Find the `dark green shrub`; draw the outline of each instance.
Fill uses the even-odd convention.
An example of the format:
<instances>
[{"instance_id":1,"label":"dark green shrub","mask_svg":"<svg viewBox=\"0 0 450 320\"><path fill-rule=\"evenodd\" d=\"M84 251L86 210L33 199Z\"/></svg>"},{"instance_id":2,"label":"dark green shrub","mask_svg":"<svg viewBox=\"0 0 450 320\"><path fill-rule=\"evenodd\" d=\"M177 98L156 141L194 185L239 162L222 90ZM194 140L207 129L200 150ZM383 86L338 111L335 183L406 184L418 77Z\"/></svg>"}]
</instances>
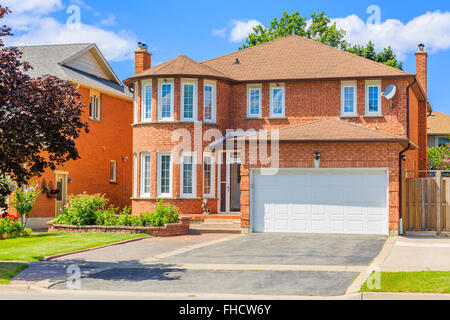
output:
<instances>
[{"instance_id":1,"label":"dark green shrub","mask_svg":"<svg viewBox=\"0 0 450 320\"><path fill-rule=\"evenodd\" d=\"M69 197L69 201L68 205L58 217L54 220L55 224L76 225L95 225L97 221L98 212L106 209L109 201L102 194L90 195L84 193L79 195Z\"/></svg>"}]
</instances>

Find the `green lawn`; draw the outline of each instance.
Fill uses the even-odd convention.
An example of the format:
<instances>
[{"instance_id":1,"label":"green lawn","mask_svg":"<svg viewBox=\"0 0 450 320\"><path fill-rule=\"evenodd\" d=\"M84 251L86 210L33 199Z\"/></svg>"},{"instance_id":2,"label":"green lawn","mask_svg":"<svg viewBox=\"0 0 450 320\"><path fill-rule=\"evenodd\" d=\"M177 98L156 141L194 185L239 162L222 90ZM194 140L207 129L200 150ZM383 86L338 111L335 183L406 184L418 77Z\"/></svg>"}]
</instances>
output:
<instances>
[{"instance_id":1,"label":"green lawn","mask_svg":"<svg viewBox=\"0 0 450 320\"><path fill-rule=\"evenodd\" d=\"M12 278L22 271L28 267L28 265L27 264L19 263L10 263L0 262L0 285L5 285L10 283L10 279Z\"/></svg>"},{"instance_id":2,"label":"green lawn","mask_svg":"<svg viewBox=\"0 0 450 320\"><path fill-rule=\"evenodd\" d=\"M34 235L30 237L5 240L0 241L0 261L37 261L47 256L75 251L99 246L135 238L147 236L143 234L137 235L120 234L98 233L43 233Z\"/></svg>"},{"instance_id":3,"label":"green lawn","mask_svg":"<svg viewBox=\"0 0 450 320\"><path fill-rule=\"evenodd\" d=\"M370 279L362 286L361 291L364 292L398 292L421 293L450 293L450 272L433 272L382 272L381 275L380 282L381 288L375 289L369 289L368 286ZM374 284L374 281L370 282Z\"/></svg>"}]
</instances>

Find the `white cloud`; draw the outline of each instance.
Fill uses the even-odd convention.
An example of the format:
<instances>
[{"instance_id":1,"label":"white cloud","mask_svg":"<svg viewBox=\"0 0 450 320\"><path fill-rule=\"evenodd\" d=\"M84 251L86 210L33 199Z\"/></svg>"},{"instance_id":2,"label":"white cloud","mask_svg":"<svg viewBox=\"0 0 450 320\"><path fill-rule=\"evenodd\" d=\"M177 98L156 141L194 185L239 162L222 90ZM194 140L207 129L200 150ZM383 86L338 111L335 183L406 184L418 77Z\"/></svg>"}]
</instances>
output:
<instances>
[{"instance_id":1,"label":"white cloud","mask_svg":"<svg viewBox=\"0 0 450 320\"><path fill-rule=\"evenodd\" d=\"M370 40L373 42L378 50L390 45L396 54L398 54L400 59L404 59L407 53L415 51L419 43L425 43L428 52L433 52L450 49L450 12L443 12L439 11L428 12L411 20L405 24L399 20L394 19L390 19L378 24L366 24L362 19L355 15L351 15L345 18L332 19L337 23L338 27L347 31L346 40L352 44L365 44Z\"/></svg>"},{"instance_id":2,"label":"white cloud","mask_svg":"<svg viewBox=\"0 0 450 320\"><path fill-rule=\"evenodd\" d=\"M213 36L218 37L225 37L226 35L226 33L227 29L225 28L221 29L213 29L212 32Z\"/></svg>"},{"instance_id":3,"label":"white cloud","mask_svg":"<svg viewBox=\"0 0 450 320\"><path fill-rule=\"evenodd\" d=\"M26 12L31 12L36 15L37 14L41 14L48 13L55 10L62 9L63 7L61 0L1 0L0 2L3 6L7 6L14 14L18 14Z\"/></svg>"},{"instance_id":4,"label":"white cloud","mask_svg":"<svg viewBox=\"0 0 450 320\"><path fill-rule=\"evenodd\" d=\"M103 26L113 26L117 24L116 21L116 16L113 14L109 14L106 18L100 21L100 24Z\"/></svg>"},{"instance_id":5,"label":"white cloud","mask_svg":"<svg viewBox=\"0 0 450 320\"><path fill-rule=\"evenodd\" d=\"M260 22L254 19L250 20L244 21L235 20L232 20L232 29L230 33L230 41L233 42L240 42L245 40L248 34L252 32L254 27L261 24Z\"/></svg>"},{"instance_id":6,"label":"white cloud","mask_svg":"<svg viewBox=\"0 0 450 320\"><path fill-rule=\"evenodd\" d=\"M111 61L116 61L129 60L133 59L133 52L135 48L136 36L130 32L124 30L118 31L107 30L99 26L95 25L85 24L82 19L79 28L69 27L66 25L65 21L61 22L50 16L51 12L64 9L59 0L26 0L21 2L16 0L0 0L2 4L7 2L16 6L17 11L10 14L0 22L9 26L13 29L14 37L7 37L5 40L6 45L31 45L54 44L79 43L96 43L106 58ZM115 20L115 16L111 15L104 20L102 26L111 25ZM74 2L82 3L77 0Z\"/></svg>"}]
</instances>

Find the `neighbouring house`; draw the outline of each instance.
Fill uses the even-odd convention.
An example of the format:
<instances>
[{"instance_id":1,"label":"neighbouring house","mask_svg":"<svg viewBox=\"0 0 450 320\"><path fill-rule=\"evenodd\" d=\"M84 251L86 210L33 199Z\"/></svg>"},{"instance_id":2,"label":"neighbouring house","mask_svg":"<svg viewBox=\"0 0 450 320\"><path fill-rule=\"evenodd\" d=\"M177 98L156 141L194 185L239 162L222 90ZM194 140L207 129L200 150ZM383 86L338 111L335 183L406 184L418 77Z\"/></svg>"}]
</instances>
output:
<instances>
[{"instance_id":1,"label":"neighbouring house","mask_svg":"<svg viewBox=\"0 0 450 320\"><path fill-rule=\"evenodd\" d=\"M293 35L199 63L182 55L157 66L151 67L151 55L145 46L140 46L135 55L135 75L124 81L134 92L133 149L133 188L132 209L135 214L153 209L157 200L162 198L180 208L182 215L202 214L202 200L208 199L211 215L218 217L230 214L240 217L242 232L342 233L347 234L398 234L400 218L400 171L426 169L427 135L427 54L421 45L417 54L417 76L298 36ZM390 102L383 95L384 90L391 84L396 85L396 94Z\"/></svg>"},{"instance_id":2,"label":"neighbouring house","mask_svg":"<svg viewBox=\"0 0 450 320\"><path fill-rule=\"evenodd\" d=\"M31 215L27 225L35 229L47 228L46 222L58 215L66 204L68 195L86 192L90 194L101 193L106 195L110 199L112 204L119 207L130 205L131 185L132 168L131 164L132 154L132 135L133 99L131 91L123 85L114 72L95 44L66 44L60 45L25 46L19 48L23 53L23 60L29 62L34 69L28 72L33 77L49 74L65 80L72 81L82 95L82 102L87 106L81 120L88 122L90 132L81 134L75 142L81 159L68 162L54 171L48 170L38 180L40 186L55 192L44 193L40 195Z\"/></svg>"},{"instance_id":3,"label":"neighbouring house","mask_svg":"<svg viewBox=\"0 0 450 320\"><path fill-rule=\"evenodd\" d=\"M428 136L428 147L432 148L435 147L450 144L450 115L435 111L434 110L428 118L428 126L427 130Z\"/></svg>"}]
</instances>

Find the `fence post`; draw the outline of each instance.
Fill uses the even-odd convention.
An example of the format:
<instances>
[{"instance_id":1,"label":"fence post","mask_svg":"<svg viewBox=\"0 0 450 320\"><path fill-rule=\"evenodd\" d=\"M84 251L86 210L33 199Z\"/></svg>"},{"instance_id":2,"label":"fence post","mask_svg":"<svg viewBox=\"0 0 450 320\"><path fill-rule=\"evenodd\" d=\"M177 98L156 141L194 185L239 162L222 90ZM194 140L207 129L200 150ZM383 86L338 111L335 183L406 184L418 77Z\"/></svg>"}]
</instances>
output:
<instances>
[{"instance_id":1,"label":"fence post","mask_svg":"<svg viewBox=\"0 0 450 320\"><path fill-rule=\"evenodd\" d=\"M441 235L442 227L441 221L442 213L442 203L441 199L442 189L441 187L442 183L442 171L437 171L436 174L436 201L437 205L436 212L436 232L438 236Z\"/></svg>"}]
</instances>

